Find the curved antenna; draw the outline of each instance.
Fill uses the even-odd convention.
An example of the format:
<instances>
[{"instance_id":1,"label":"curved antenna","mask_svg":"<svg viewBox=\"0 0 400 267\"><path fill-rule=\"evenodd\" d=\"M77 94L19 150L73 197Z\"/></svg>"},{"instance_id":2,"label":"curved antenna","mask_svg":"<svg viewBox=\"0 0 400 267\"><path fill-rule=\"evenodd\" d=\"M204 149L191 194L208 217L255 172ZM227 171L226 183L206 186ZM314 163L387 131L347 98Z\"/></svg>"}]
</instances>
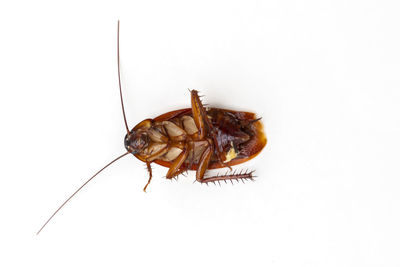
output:
<instances>
[{"instance_id":1,"label":"curved antenna","mask_svg":"<svg viewBox=\"0 0 400 267\"><path fill-rule=\"evenodd\" d=\"M117 57L118 71L119 89L120 93L120 97L122 109L125 125L127 132L128 136L130 133L126 118L124 106L122 94L121 84L120 71L120 64L119 41L119 37L120 21L118 20L117 38Z\"/></svg>"},{"instance_id":2,"label":"curved antenna","mask_svg":"<svg viewBox=\"0 0 400 267\"><path fill-rule=\"evenodd\" d=\"M125 153L116 158L106 165L96 173L90 178L82 185L66 200L64 202L49 218L40 229L36 234L37 235L39 234L50 221L64 206L67 202L71 199L86 185L94 178L105 169L112 164L123 157L129 154L130 153L129 151Z\"/></svg>"}]
</instances>

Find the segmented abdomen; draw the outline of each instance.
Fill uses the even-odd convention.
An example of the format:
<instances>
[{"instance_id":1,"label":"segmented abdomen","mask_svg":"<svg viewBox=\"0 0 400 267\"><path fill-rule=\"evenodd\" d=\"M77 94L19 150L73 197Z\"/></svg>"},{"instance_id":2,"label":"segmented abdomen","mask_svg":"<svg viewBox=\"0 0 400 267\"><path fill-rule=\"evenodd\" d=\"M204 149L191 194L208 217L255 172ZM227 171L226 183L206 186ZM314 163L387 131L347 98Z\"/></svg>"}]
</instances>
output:
<instances>
[{"instance_id":1,"label":"segmented abdomen","mask_svg":"<svg viewBox=\"0 0 400 267\"><path fill-rule=\"evenodd\" d=\"M140 155L136 155L141 161L149 160L166 167L170 167L172 161L177 158L184 149L189 149L189 155L182 167L187 169L196 170L201 155L207 145L207 142L212 143L212 138L209 136L202 140L195 139L198 131L192 116L191 109L183 109L174 111L161 115L153 120L149 133L151 140L150 144ZM207 108L207 114L212 124L219 143L226 156L225 165L232 166L249 160L257 155L265 145L267 141L264 133L262 124L257 119L254 113L236 111L214 108ZM217 159L215 153L211 159L209 169L221 168L224 167Z\"/></svg>"}]
</instances>

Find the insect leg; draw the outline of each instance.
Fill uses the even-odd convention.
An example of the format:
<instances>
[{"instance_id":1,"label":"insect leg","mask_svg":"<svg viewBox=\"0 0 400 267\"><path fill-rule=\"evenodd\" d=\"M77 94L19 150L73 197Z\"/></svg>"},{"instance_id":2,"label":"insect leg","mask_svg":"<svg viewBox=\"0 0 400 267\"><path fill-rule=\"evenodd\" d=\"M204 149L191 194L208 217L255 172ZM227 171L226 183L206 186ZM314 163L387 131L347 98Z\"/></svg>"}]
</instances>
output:
<instances>
[{"instance_id":1,"label":"insect leg","mask_svg":"<svg viewBox=\"0 0 400 267\"><path fill-rule=\"evenodd\" d=\"M169 147L167 146L165 147L159 151L153 154L145 160L148 162L151 162L158 158L160 156L164 154L168 151Z\"/></svg>"},{"instance_id":2,"label":"insect leg","mask_svg":"<svg viewBox=\"0 0 400 267\"><path fill-rule=\"evenodd\" d=\"M211 146L209 145L204 151L202 154L200 159L198 168L196 172L196 180L200 182L204 182L204 175L206 170L207 170L210 160L211 160L212 152Z\"/></svg>"},{"instance_id":3,"label":"insect leg","mask_svg":"<svg viewBox=\"0 0 400 267\"><path fill-rule=\"evenodd\" d=\"M191 101L192 113L194 121L198 130L198 135L197 137L199 140L203 140L207 133L206 132L206 124L205 120L208 119L206 115L206 112L204 108L196 90L192 90L191 93Z\"/></svg>"},{"instance_id":4,"label":"insect leg","mask_svg":"<svg viewBox=\"0 0 400 267\"><path fill-rule=\"evenodd\" d=\"M251 172L245 171L247 172L233 173L234 174L217 175L209 177L204 178L202 182L205 183L214 182L225 181L225 182L229 180L232 182L234 180L239 181L240 179L243 183L245 179L246 180L250 180L254 181L253 177L254 178L255 176L253 175L254 171L249 171Z\"/></svg>"},{"instance_id":5,"label":"insect leg","mask_svg":"<svg viewBox=\"0 0 400 267\"><path fill-rule=\"evenodd\" d=\"M188 156L188 148L186 145L185 148L183 150L176 159L175 159L167 173L166 178L169 179L173 178L175 176L180 172L180 168L181 166L185 161Z\"/></svg>"},{"instance_id":6,"label":"insect leg","mask_svg":"<svg viewBox=\"0 0 400 267\"><path fill-rule=\"evenodd\" d=\"M186 176L185 173L187 173L188 169L185 167L180 166L182 167L177 171L175 172L171 178L167 178L169 179L173 179L172 178L176 179L180 176L179 175L183 174L181 175Z\"/></svg>"},{"instance_id":7,"label":"insect leg","mask_svg":"<svg viewBox=\"0 0 400 267\"><path fill-rule=\"evenodd\" d=\"M226 156L223 152L222 148L219 144L218 140L217 135L214 130L214 128L207 115L207 113L198 95L198 91L192 89L191 94L191 101L193 118L198 129L199 128L198 139L202 141L207 134L211 137L213 141L214 147L218 160L220 164L231 169L231 167L226 165L224 162L226 160Z\"/></svg>"},{"instance_id":8,"label":"insect leg","mask_svg":"<svg viewBox=\"0 0 400 267\"><path fill-rule=\"evenodd\" d=\"M239 181L240 179L243 183L245 179L246 180L252 180L253 182L255 176L253 175L254 171L249 171L251 172L245 171L247 172L233 173L221 175L217 175L209 177L205 177L199 182L205 183L214 182L225 181L225 182L229 180L232 182L234 180Z\"/></svg>"},{"instance_id":9,"label":"insect leg","mask_svg":"<svg viewBox=\"0 0 400 267\"><path fill-rule=\"evenodd\" d=\"M227 173L224 175L219 175L208 177L204 177L205 172L208 168L209 163L211 159L212 153L212 147L210 144L204 151L201 156L196 174L196 180L201 183L205 183L207 184L210 182L214 182L225 181L230 180L232 183L233 179L238 181L239 179L244 180L250 179L248 180L253 180L253 175L254 171L247 172L249 171L242 172L242 171L238 173L234 172L229 174Z\"/></svg>"},{"instance_id":10,"label":"insect leg","mask_svg":"<svg viewBox=\"0 0 400 267\"><path fill-rule=\"evenodd\" d=\"M152 173L151 162L146 162L148 173L149 171L149 177L148 181L143 190L145 193L146 191L146 190L151 181L152 177Z\"/></svg>"}]
</instances>

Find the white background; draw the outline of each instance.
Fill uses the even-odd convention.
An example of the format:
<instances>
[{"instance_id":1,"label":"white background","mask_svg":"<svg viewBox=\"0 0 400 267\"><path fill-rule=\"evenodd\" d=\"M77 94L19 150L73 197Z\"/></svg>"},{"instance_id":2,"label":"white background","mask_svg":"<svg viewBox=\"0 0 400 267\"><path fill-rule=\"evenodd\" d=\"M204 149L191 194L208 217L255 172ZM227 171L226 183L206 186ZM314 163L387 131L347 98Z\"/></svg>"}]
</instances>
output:
<instances>
[{"instance_id":1,"label":"white background","mask_svg":"<svg viewBox=\"0 0 400 267\"><path fill-rule=\"evenodd\" d=\"M280 1L173 1L69 1L64 3L53 1L16 1L0 4L0 105L1 127L0 150L1 266L400 266L400 234L400 151L400 68L399 1ZM143 119L191 105L187 88L199 89L206 96L204 101L212 106L253 111L262 116L269 143L258 157L242 167L255 169L259 178L253 183L206 187L194 182L194 175L171 182L165 179L166 168L154 166L154 177L147 194L141 191L148 178L143 164L131 156L121 160L100 175L67 205L38 237L34 234L62 201L97 170L123 152L124 127L119 103L116 58L116 20L121 19L121 60L123 88L130 128Z\"/></svg>"}]
</instances>

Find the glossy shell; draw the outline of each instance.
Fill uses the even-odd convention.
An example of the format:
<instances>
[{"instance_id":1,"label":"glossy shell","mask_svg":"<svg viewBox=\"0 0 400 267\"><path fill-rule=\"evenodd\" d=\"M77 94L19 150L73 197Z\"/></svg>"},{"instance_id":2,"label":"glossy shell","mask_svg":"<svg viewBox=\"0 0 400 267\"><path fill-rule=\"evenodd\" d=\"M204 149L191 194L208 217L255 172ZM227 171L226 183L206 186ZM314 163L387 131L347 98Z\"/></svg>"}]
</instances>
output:
<instances>
[{"instance_id":1,"label":"glossy shell","mask_svg":"<svg viewBox=\"0 0 400 267\"><path fill-rule=\"evenodd\" d=\"M267 143L267 139L264 133L262 123L256 117L255 113L215 108L207 108L207 115L211 122L216 132L219 143L227 158L223 166L213 154L208 169L213 169L240 164L253 158L260 153L263 148ZM152 122L157 123L173 123L179 120L184 122L187 116L192 117L192 108L187 108L173 111L163 114L153 119ZM166 167L170 168L173 161L157 158L153 162ZM191 164L185 162L181 167L192 170L197 170L198 166L198 161ZM140 154L134 154L138 159L145 162L145 160ZM142 124L149 120L145 120L134 127L134 130L142 126ZM238 147L233 148L234 143L241 143ZM249 126L243 127L242 123L248 123ZM190 128L185 128L186 131L190 133ZM169 151L169 153L174 153L174 151Z\"/></svg>"}]
</instances>

